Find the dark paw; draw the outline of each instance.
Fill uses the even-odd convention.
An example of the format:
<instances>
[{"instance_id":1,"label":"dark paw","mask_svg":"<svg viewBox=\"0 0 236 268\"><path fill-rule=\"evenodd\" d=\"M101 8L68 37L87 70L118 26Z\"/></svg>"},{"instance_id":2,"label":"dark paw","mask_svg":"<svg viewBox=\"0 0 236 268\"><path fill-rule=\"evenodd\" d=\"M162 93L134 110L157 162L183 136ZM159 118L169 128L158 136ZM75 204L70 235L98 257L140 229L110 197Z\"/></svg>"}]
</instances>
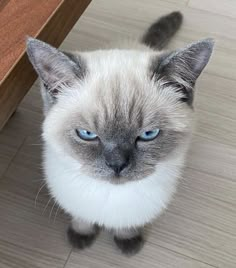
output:
<instances>
[{"instance_id":1,"label":"dark paw","mask_svg":"<svg viewBox=\"0 0 236 268\"><path fill-rule=\"evenodd\" d=\"M98 232L98 231L92 234L80 234L73 230L71 226L68 227L67 233L68 239L72 246L79 249L84 249L91 246L95 240L97 236Z\"/></svg>"},{"instance_id":2,"label":"dark paw","mask_svg":"<svg viewBox=\"0 0 236 268\"><path fill-rule=\"evenodd\" d=\"M128 255L133 255L139 252L143 246L144 244L144 240L142 236L140 235L133 237L129 239L122 239L115 236L114 239L115 242L117 246L121 251L123 254Z\"/></svg>"}]
</instances>

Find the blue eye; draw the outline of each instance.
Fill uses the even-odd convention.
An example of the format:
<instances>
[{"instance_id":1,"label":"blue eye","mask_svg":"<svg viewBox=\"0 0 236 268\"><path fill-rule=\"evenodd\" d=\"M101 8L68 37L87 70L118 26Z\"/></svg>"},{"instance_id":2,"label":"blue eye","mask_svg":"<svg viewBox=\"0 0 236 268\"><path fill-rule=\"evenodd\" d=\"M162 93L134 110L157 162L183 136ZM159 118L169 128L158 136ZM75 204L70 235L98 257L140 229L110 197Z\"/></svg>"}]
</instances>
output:
<instances>
[{"instance_id":1,"label":"blue eye","mask_svg":"<svg viewBox=\"0 0 236 268\"><path fill-rule=\"evenodd\" d=\"M154 129L156 130L147 131L142 133L139 137L140 140L146 141L150 141L154 139L159 135L160 131L160 129Z\"/></svg>"},{"instance_id":2,"label":"blue eye","mask_svg":"<svg viewBox=\"0 0 236 268\"><path fill-rule=\"evenodd\" d=\"M88 141L95 140L97 137L98 136L94 133L83 129L79 130L76 129L76 134L82 139Z\"/></svg>"}]
</instances>

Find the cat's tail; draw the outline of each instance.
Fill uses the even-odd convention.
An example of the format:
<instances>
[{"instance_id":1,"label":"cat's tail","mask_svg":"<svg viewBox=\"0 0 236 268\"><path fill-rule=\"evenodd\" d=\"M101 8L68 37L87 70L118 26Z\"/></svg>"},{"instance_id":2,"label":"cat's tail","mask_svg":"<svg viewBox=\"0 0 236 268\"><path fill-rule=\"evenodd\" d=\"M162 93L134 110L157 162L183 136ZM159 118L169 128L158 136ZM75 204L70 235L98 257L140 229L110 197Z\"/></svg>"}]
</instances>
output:
<instances>
[{"instance_id":1,"label":"cat's tail","mask_svg":"<svg viewBox=\"0 0 236 268\"><path fill-rule=\"evenodd\" d=\"M142 39L142 43L143 43L154 49L156 49L160 50L164 48L173 36L178 30L180 27L182 23L183 17L181 13L177 11L164 16L160 18L149 27L147 31L144 35Z\"/></svg>"}]
</instances>

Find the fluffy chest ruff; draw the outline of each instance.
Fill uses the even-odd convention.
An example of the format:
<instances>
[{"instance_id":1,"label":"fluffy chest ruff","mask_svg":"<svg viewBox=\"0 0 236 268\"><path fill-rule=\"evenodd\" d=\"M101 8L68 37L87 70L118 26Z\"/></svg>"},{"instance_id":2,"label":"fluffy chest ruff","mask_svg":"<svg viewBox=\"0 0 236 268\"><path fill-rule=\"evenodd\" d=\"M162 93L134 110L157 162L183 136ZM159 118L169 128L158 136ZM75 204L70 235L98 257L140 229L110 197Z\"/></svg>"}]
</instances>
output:
<instances>
[{"instance_id":1,"label":"fluffy chest ruff","mask_svg":"<svg viewBox=\"0 0 236 268\"><path fill-rule=\"evenodd\" d=\"M50 146L45 146L44 165L46 176L46 180L51 193L63 209L75 218L79 218L89 222L94 223L109 229L114 229L136 227L140 227L150 222L160 214L166 207L170 200L172 195L175 191L177 179L180 174L180 170L183 160L181 153L179 157L162 163L158 166L154 174L142 180L129 182L124 184L117 185L81 174L78 162L67 156L56 153Z\"/></svg>"}]
</instances>

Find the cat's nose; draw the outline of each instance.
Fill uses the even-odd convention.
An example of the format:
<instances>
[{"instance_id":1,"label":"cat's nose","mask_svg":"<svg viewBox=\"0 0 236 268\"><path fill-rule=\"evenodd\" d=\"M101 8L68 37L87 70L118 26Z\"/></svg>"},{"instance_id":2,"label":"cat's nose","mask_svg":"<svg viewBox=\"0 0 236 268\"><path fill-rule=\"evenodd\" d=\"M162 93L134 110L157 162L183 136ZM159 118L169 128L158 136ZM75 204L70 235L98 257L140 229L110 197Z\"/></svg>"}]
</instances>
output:
<instances>
[{"instance_id":1,"label":"cat's nose","mask_svg":"<svg viewBox=\"0 0 236 268\"><path fill-rule=\"evenodd\" d=\"M112 169L113 169L117 176L118 175L119 175L122 170L126 168L129 164L129 160L127 159L126 161L122 162L118 161L120 162L106 161L106 165Z\"/></svg>"},{"instance_id":2,"label":"cat's nose","mask_svg":"<svg viewBox=\"0 0 236 268\"><path fill-rule=\"evenodd\" d=\"M104 153L105 161L106 165L114 171L116 175L119 175L121 172L123 170L129 165L130 161L131 154L130 150L125 149L117 147L112 150L106 151Z\"/></svg>"},{"instance_id":3,"label":"cat's nose","mask_svg":"<svg viewBox=\"0 0 236 268\"><path fill-rule=\"evenodd\" d=\"M118 175L119 175L122 170L126 168L129 164L129 159L127 159L123 161L118 161L106 160L106 165L112 169L113 169L117 176Z\"/></svg>"}]
</instances>

